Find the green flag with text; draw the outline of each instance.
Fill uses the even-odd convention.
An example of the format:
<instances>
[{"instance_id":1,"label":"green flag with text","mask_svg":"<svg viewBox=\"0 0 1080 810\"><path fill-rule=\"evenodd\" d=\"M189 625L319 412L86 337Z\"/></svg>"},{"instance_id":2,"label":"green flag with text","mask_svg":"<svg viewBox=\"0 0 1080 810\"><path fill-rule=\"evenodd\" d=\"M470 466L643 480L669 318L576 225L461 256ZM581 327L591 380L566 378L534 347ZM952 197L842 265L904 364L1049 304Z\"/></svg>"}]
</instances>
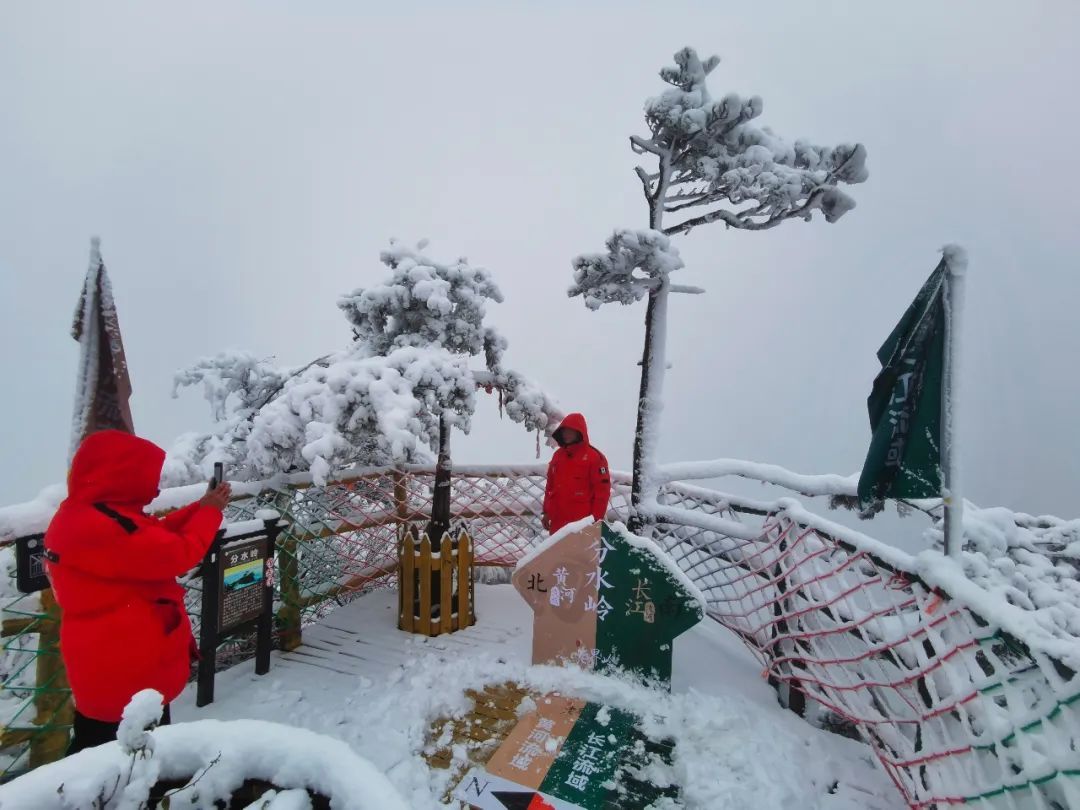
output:
<instances>
[{"instance_id":1,"label":"green flag with text","mask_svg":"<svg viewBox=\"0 0 1080 810\"><path fill-rule=\"evenodd\" d=\"M942 259L876 355L883 368L875 379L868 401L872 438L858 486L859 503L864 507L887 498L928 498L940 496L942 486L941 457L941 409L945 340L945 307L944 296L946 265Z\"/></svg>"}]
</instances>

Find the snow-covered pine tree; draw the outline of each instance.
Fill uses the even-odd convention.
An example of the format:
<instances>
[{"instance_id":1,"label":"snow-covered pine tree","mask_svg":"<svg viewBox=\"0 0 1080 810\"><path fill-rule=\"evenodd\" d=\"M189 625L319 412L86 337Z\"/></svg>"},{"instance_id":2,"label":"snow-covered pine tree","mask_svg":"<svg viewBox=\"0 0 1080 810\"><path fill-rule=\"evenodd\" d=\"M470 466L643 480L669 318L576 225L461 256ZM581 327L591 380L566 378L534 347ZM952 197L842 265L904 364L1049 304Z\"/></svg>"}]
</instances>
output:
<instances>
[{"instance_id":1,"label":"snow-covered pine tree","mask_svg":"<svg viewBox=\"0 0 1080 810\"><path fill-rule=\"evenodd\" d=\"M715 55L702 62L693 48L685 48L674 55L675 65L662 69L659 76L672 87L644 104L649 137L631 136L632 151L655 159L655 169L636 168L648 208L648 230L619 230L608 240L606 253L578 256L574 261L574 280L568 295L581 297L592 310L612 301L628 305L648 296L640 392L634 451L632 500L637 528L657 492L652 480L664 379L667 300L670 291L701 292L670 284L670 274L684 265L669 238L717 221L741 230L766 230L792 219L810 220L816 210L833 223L856 205L838 186L863 182L868 177L865 148L861 144L820 147L801 140L789 143L755 122L764 107L759 97L744 98L732 93L715 101L708 91L707 77L721 61Z\"/></svg>"},{"instance_id":2,"label":"snow-covered pine tree","mask_svg":"<svg viewBox=\"0 0 1080 810\"><path fill-rule=\"evenodd\" d=\"M439 435L440 418L468 433L479 387L500 389L508 416L531 430L543 430L560 415L552 403L528 378L501 366L506 340L484 322L488 302L502 302L502 296L490 273L461 259L445 265L425 255L426 242L413 248L395 241L380 256L391 274L383 283L351 292L337 303L353 327L354 339L348 347L296 368L281 368L244 352L225 353L203 360L176 375L174 391L201 384L218 425L210 434L182 436L171 450L165 478L172 484L204 479L214 461L226 461L233 479L268 477L284 471L310 470L316 483L351 466L431 461ZM477 359L484 365L477 370L469 365Z\"/></svg>"}]
</instances>

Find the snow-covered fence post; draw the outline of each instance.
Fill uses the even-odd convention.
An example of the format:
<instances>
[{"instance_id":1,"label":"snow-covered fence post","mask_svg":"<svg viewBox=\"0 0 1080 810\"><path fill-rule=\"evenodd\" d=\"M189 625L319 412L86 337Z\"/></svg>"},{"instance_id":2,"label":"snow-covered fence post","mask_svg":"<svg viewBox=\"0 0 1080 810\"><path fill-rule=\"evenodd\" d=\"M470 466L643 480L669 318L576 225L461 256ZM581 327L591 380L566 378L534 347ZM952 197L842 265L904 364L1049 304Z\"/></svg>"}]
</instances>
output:
<instances>
[{"instance_id":1,"label":"snow-covered fence post","mask_svg":"<svg viewBox=\"0 0 1080 810\"><path fill-rule=\"evenodd\" d=\"M285 651L296 650L302 642L299 571L298 550L298 541L290 530L277 545L277 562L280 580L280 606L277 613L277 619L281 649Z\"/></svg>"},{"instance_id":2,"label":"snow-covered fence post","mask_svg":"<svg viewBox=\"0 0 1080 810\"><path fill-rule=\"evenodd\" d=\"M959 556L963 543L963 515L964 505L960 478L956 436L957 385L961 340L961 328L967 258L963 249L955 245L949 245L944 250L946 269L944 284L945 336L941 407L942 419L941 441L942 495L944 510L944 552L950 556Z\"/></svg>"},{"instance_id":3,"label":"snow-covered fence post","mask_svg":"<svg viewBox=\"0 0 1080 810\"><path fill-rule=\"evenodd\" d=\"M395 507L395 519L398 529L399 537L403 535L409 519L407 480L404 473L399 469L394 469L390 476L393 483L393 495Z\"/></svg>"},{"instance_id":4,"label":"snow-covered fence post","mask_svg":"<svg viewBox=\"0 0 1080 810\"><path fill-rule=\"evenodd\" d=\"M276 562L280 605L276 615L276 620L280 646L283 651L296 650L302 644L302 625L301 592L299 561L299 544L296 534L298 523L289 519L289 511L296 499L294 492L283 488L274 494L271 507L281 515L282 521L272 550L276 556Z\"/></svg>"},{"instance_id":5,"label":"snow-covered fence post","mask_svg":"<svg viewBox=\"0 0 1080 810\"><path fill-rule=\"evenodd\" d=\"M45 616L38 628L39 639L36 662L34 704L35 708L34 725L44 729L34 735L30 742L29 766L33 768L61 759L64 755L69 743L68 729L73 721L74 708L70 698L66 673L60 650L60 628L61 612L51 589L41 591L41 608Z\"/></svg>"},{"instance_id":6,"label":"snow-covered fence post","mask_svg":"<svg viewBox=\"0 0 1080 810\"><path fill-rule=\"evenodd\" d=\"M787 678L781 679L773 675L770 667L769 683L776 690L780 704L803 718L806 713L806 698L802 684L796 674L796 669L806 669L799 656L797 647L790 637L791 631L786 617L793 612L788 595L789 588L784 563L788 548L788 540L781 531L777 549L776 563L772 571L777 595L773 608L775 619L771 634L776 646L770 648L772 657L781 661L777 669L787 674Z\"/></svg>"},{"instance_id":7,"label":"snow-covered fence post","mask_svg":"<svg viewBox=\"0 0 1080 810\"><path fill-rule=\"evenodd\" d=\"M608 240L608 253L580 256L574 260L574 283L567 292L572 296L581 295L591 310L611 301L629 305L649 295L634 447L631 526L638 532L658 494L653 477L666 358L665 350L667 297L671 292L702 292L696 288L670 285L668 275L683 265L667 238L716 221L741 230L767 230L789 219L810 220L817 209L832 223L856 205L837 185L859 183L867 179L866 150L861 144L820 147L801 140L791 144L750 122L762 113L762 99L731 94L713 101L705 79L720 62L716 55L703 62L691 47L675 53L676 66L664 68L659 75L673 88L646 102L645 114L651 137L631 136L632 151L656 158L656 171L636 168L648 206L649 230L621 230ZM669 226L664 216L695 209L703 211Z\"/></svg>"}]
</instances>

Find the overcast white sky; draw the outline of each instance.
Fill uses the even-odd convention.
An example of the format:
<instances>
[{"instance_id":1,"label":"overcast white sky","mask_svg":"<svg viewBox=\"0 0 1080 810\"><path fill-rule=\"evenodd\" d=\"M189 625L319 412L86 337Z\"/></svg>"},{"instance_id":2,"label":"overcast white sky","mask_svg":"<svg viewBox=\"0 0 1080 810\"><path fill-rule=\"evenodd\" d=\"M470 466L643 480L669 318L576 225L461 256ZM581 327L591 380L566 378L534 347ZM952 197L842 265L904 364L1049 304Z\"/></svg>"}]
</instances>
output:
<instances>
[{"instance_id":1,"label":"overcast white sky","mask_svg":"<svg viewBox=\"0 0 1080 810\"><path fill-rule=\"evenodd\" d=\"M866 143L872 177L852 190L859 206L837 224L795 222L762 234L703 227L678 242L687 266L678 282L706 287L709 294L672 301L662 460L743 457L812 472L859 470L870 438L864 402L877 369L874 353L951 240L967 246L971 258L962 389L962 458L968 498L1037 513L1080 514L1077 406L1080 400L1076 201L1080 6L1074 2L742 3L432 3L286 2L228 3L6 3L0 6L0 414L0 502L18 502L64 476L77 350L68 333L92 234L101 235L131 365L136 428L165 446L180 432L208 427L208 410L196 392L171 399L173 371L221 348L242 348L294 364L344 345L350 333L335 305L338 295L382 277L378 253L389 237L432 239L431 254L449 259L463 254L492 270L508 300L489 316L511 341L507 362L541 381L566 409L585 411L596 443L619 469L629 467L644 305L591 312L565 295L573 255L599 250L612 228L648 224L627 136L643 132L642 101L664 88L656 73L683 44L722 55L710 88L763 96L763 122L788 138ZM535 438L498 418L487 401L471 437L454 439L457 462L529 462Z\"/></svg>"}]
</instances>

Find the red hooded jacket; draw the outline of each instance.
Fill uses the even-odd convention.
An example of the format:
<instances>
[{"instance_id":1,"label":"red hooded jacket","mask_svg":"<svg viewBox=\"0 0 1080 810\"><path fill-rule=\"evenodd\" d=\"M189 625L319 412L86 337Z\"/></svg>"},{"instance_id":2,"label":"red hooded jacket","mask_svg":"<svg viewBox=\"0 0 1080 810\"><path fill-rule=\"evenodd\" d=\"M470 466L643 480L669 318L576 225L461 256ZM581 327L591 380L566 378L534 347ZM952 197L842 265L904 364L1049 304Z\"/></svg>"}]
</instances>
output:
<instances>
[{"instance_id":1,"label":"red hooded jacket","mask_svg":"<svg viewBox=\"0 0 1080 810\"><path fill-rule=\"evenodd\" d=\"M159 691L168 702L178 697L188 679L194 639L184 604L184 590L175 579L197 565L205 555L222 521L221 511L197 503L157 520L142 511L156 495L166 453L150 442L119 431L101 431L86 437L75 455L69 475L67 498L60 506L46 533L47 569L61 612L61 650L77 710L84 716L106 722L119 722L124 707L137 692L149 688Z\"/></svg>"},{"instance_id":2,"label":"red hooded jacket","mask_svg":"<svg viewBox=\"0 0 1080 810\"><path fill-rule=\"evenodd\" d=\"M611 486L607 459L600 451L590 445L586 421L581 413L572 413L565 418L553 435L557 437L562 429L572 429L582 434L582 441L573 445L561 446L554 454L548 466L544 506L544 512L550 520L550 531L554 533L567 524L591 516L596 520L602 520L607 512Z\"/></svg>"}]
</instances>

